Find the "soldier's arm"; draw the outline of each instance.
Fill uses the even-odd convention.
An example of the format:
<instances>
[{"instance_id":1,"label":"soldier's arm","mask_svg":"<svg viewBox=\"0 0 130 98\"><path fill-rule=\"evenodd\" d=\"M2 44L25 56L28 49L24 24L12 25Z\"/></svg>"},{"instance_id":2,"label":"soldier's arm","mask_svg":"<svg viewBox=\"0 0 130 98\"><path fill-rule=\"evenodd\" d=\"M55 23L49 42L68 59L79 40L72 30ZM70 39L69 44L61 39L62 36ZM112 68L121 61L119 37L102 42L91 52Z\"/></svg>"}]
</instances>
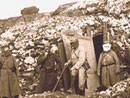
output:
<instances>
[{"instance_id":1,"label":"soldier's arm","mask_svg":"<svg viewBox=\"0 0 130 98\"><path fill-rule=\"evenodd\" d=\"M12 56L15 67L16 71L16 75L19 76L20 76L20 74L18 68L18 63L16 62L16 58Z\"/></svg>"},{"instance_id":2,"label":"soldier's arm","mask_svg":"<svg viewBox=\"0 0 130 98\"><path fill-rule=\"evenodd\" d=\"M45 53L44 53L38 57L37 62L39 66L42 62L44 62L46 58Z\"/></svg>"},{"instance_id":3,"label":"soldier's arm","mask_svg":"<svg viewBox=\"0 0 130 98\"><path fill-rule=\"evenodd\" d=\"M53 54L53 58L54 58L56 62L56 66L57 72L59 75L61 73L62 67L61 68L62 64L60 60L56 54Z\"/></svg>"},{"instance_id":4,"label":"soldier's arm","mask_svg":"<svg viewBox=\"0 0 130 98\"><path fill-rule=\"evenodd\" d=\"M84 50L80 50L79 55L78 61L76 63L72 68L78 69L84 64L85 60L85 51Z\"/></svg>"},{"instance_id":5,"label":"soldier's arm","mask_svg":"<svg viewBox=\"0 0 130 98\"><path fill-rule=\"evenodd\" d=\"M72 64L72 60L71 59L67 61L64 65L66 67Z\"/></svg>"},{"instance_id":6,"label":"soldier's arm","mask_svg":"<svg viewBox=\"0 0 130 98\"><path fill-rule=\"evenodd\" d=\"M120 72L120 63L119 59L117 55L114 51L112 51L113 57L115 61L116 65L116 73Z\"/></svg>"}]
</instances>

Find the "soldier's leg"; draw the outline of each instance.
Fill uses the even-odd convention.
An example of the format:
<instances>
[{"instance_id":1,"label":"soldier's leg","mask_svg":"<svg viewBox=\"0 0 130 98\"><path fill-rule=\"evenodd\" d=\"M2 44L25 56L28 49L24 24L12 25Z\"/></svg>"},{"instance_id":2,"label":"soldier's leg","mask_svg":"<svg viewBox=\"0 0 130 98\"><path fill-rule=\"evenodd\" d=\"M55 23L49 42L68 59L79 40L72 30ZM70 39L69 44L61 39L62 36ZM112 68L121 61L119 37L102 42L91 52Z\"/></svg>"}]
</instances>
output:
<instances>
[{"instance_id":1,"label":"soldier's leg","mask_svg":"<svg viewBox=\"0 0 130 98\"><path fill-rule=\"evenodd\" d=\"M46 83L47 85L46 76L47 78L46 70L45 69L41 69L40 76L39 80L40 78L39 83L37 89L37 93L39 94L44 92L45 90L46 92L47 87Z\"/></svg>"},{"instance_id":2,"label":"soldier's leg","mask_svg":"<svg viewBox=\"0 0 130 98\"><path fill-rule=\"evenodd\" d=\"M70 90L69 88L68 92L73 93L75 93L75 89L74 91L75 87L74 88L76 76L78 74L78 70L75 70L75 69L71 71L71 81Z\"/></svg>"},{"instance_id":3,"label":"soldier's leg","mask_svg":"<svg viewBox=\"0 0 130 98\"><path fill-rule=\"evenodd\" d=\"M48 72L47 75L47 91L52 91L57 81L57 75L56 71L51 71L53 72Z\"/></svg>"},{"instance_id":4,"label":"soldier's leg","mask_svg":"<svg viewBox=\"0 0 130 98\"><path fill-rule=\"evenodd\" d=\"M86 73L85 69L83 67L79 69L78 80L78 92L77 93L81 95L85 95L85 86L86 76L85 72Z\"/></svg>"}]
</instances>

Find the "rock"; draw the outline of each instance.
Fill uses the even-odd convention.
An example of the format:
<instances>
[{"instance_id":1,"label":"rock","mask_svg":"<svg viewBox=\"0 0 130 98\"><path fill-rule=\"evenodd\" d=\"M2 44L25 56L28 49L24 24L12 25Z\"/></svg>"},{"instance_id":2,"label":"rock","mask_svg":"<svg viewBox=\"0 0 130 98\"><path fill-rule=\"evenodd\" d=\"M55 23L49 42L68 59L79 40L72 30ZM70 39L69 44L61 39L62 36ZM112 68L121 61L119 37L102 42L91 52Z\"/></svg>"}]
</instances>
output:
<instances>
[{"instance_id":1,"label":"rock","mask_svg":"<svg viewBox=\"0 0 130 98\"><path fill-rule=\"evenodd\" d=\"M31 7L25 8L22 10L21 11L22 16L23 15L34 14L38 13L39 9L37 8L35 7L37 6L33 6Z\"/></svg>"},{"instance_id":2,"label":"rock","mask_svg":"<svg viewBox=\"0 0 130 98\"><path fill-rule=\"evenodd\" d=\"M67 93L56 91L58 92L45 92L42 94L36 94L24 97L27 98L29 97L30 98L85 98L85 97L73 94L65 94Z\"/></svg>"}]
</instances>

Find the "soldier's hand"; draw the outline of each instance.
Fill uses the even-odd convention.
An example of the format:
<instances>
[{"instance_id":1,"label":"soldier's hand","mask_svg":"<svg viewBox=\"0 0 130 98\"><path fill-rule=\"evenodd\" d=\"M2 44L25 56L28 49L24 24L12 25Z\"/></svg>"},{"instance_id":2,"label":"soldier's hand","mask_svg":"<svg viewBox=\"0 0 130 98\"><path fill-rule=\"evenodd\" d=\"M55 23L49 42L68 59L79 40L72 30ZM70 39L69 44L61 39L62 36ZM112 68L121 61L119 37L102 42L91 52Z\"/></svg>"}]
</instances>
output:
<instances>
[{"instance_id":1,"label":"soldier's hand","mask_svg":"<svg viewBox=\"0 0 130 98\"><path fill-rule=\"evenodd\" d=\"M69 70L75 70L75 68L73 67Z\"/></svg>"},{"instance_id":2,"label":"soldier's hand","mask_svg":"<svg viewBox=\"0 0 130 98\"><path fill-rule=\"evenodd\" d=\"M73 67L69 70L76 70L77 72L78 69L74 67Z\"/></svg>"},{"instance_id":3,"label":"soldier's hand","mask_svg":"<svg viewBox=\"0 0 130 98\"><path fill-rule=\"evenodd\" d=\"M45 52L45 57L47 57L48 53L49 52Z\"/></svg>"},{"instance_id":4,"label":"soldier's hand","mask_svg":"<svg viewBox=\"0 0 130 98\"><path fill-rule=\"evenodd\" d=\"M71 63L71 60L70 60L63 65L66 67Z\"/></svg>"},{"instance_id":5,"label":"soldier's hand","mask_svg":"<svg viewBox=\"0 0 130 98\"><path fill-rule=\"evenodd\" d=\"M61 79L60 78L60 76L57 76L57 80Z\"/></svg>"},{"instance_id":6,"label":"soldier's hand","mask_svg":"<svg viewBox=\"0 0 130 98\"><path fill-rule=\"evenodd\" d=\"M68 65L68 63L65 63L64 66L67 67Z\"/></svg>"}]
</instances>

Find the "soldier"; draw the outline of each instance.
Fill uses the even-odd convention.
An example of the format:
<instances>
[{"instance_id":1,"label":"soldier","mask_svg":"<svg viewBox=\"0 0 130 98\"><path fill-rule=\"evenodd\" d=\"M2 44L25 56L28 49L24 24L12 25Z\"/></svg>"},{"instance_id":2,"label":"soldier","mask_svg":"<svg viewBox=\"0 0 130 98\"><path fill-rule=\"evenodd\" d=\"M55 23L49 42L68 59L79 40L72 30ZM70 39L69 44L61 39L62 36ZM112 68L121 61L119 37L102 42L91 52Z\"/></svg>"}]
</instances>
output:
<instances>
[{"instance_id":1,"label":"soldier","mask_svg":"<svg viewBox=\"0 0 130 98\"><path fill-rule=\"evenodd\" d=\"M72 48L72 52L71 59L72 66L70 70L71 72L71 83L69 91L68 89L67 91L71 93L77 93L83 95L84 95L85 84L86 74L85 75L86 71L83 65L86 59L85 53L86 54L84 49L83 48L79 48L79 44L77 36L75 36L70 39L70 43ZM77 75L78 77L78 87L76 90L76 82L75 84L76 80L75 82ZM65 64L65 65L66 66L68 63ZM78 88L78 92L77 90Z\"/></svg>"},{"instance_id":2,"label":"soldier","mask_svg":"<svg viewBox=\"0 0 130 98\"><path fill-rule=\"evenodd\" d=\"M97 73L99 77L100 75L101 79L101 84L104 86L108 87L109 86L113 86L117 81L118 83L119 79L120 65L119 60L116 53L112 50L111 49L111 45L107 40L103 45L103 51L100 55L99 59Z\"/></svg>"},{"instance_id":3,"label":"soldier","mask_svg":"<svg viewBox=\"0 0 130 98\"><path fill-rule=\"evenodd\" d=\"M55 54L50 51L51 47L50 43L48 41L45 45L45 49L44 53L40 56L39 57L37 61L37 62L40 67L40 79L39 81L37 93L43 93L45 91L52 91L57 81L59 74L60 76L61 70L61 63L59 59L56 54ZM59 89L59 87L56 88Z\"/></svg>"},{"instance_id":4,"label":"soldier","mask_svg":"<svg viewBox=\"0 0 130 98\"><path fill-rule=\"evenodd\" d=\"M0 57L0 97L5 98L11 97L16 98L18 98L18 96L21 92L19 85L18 78L19 74L18 67L18 63L17 65L15 57L12 56L10 51L8 47L9 46L5 46L5 48L4 46Z\"/></svg>"}]
</instances>

